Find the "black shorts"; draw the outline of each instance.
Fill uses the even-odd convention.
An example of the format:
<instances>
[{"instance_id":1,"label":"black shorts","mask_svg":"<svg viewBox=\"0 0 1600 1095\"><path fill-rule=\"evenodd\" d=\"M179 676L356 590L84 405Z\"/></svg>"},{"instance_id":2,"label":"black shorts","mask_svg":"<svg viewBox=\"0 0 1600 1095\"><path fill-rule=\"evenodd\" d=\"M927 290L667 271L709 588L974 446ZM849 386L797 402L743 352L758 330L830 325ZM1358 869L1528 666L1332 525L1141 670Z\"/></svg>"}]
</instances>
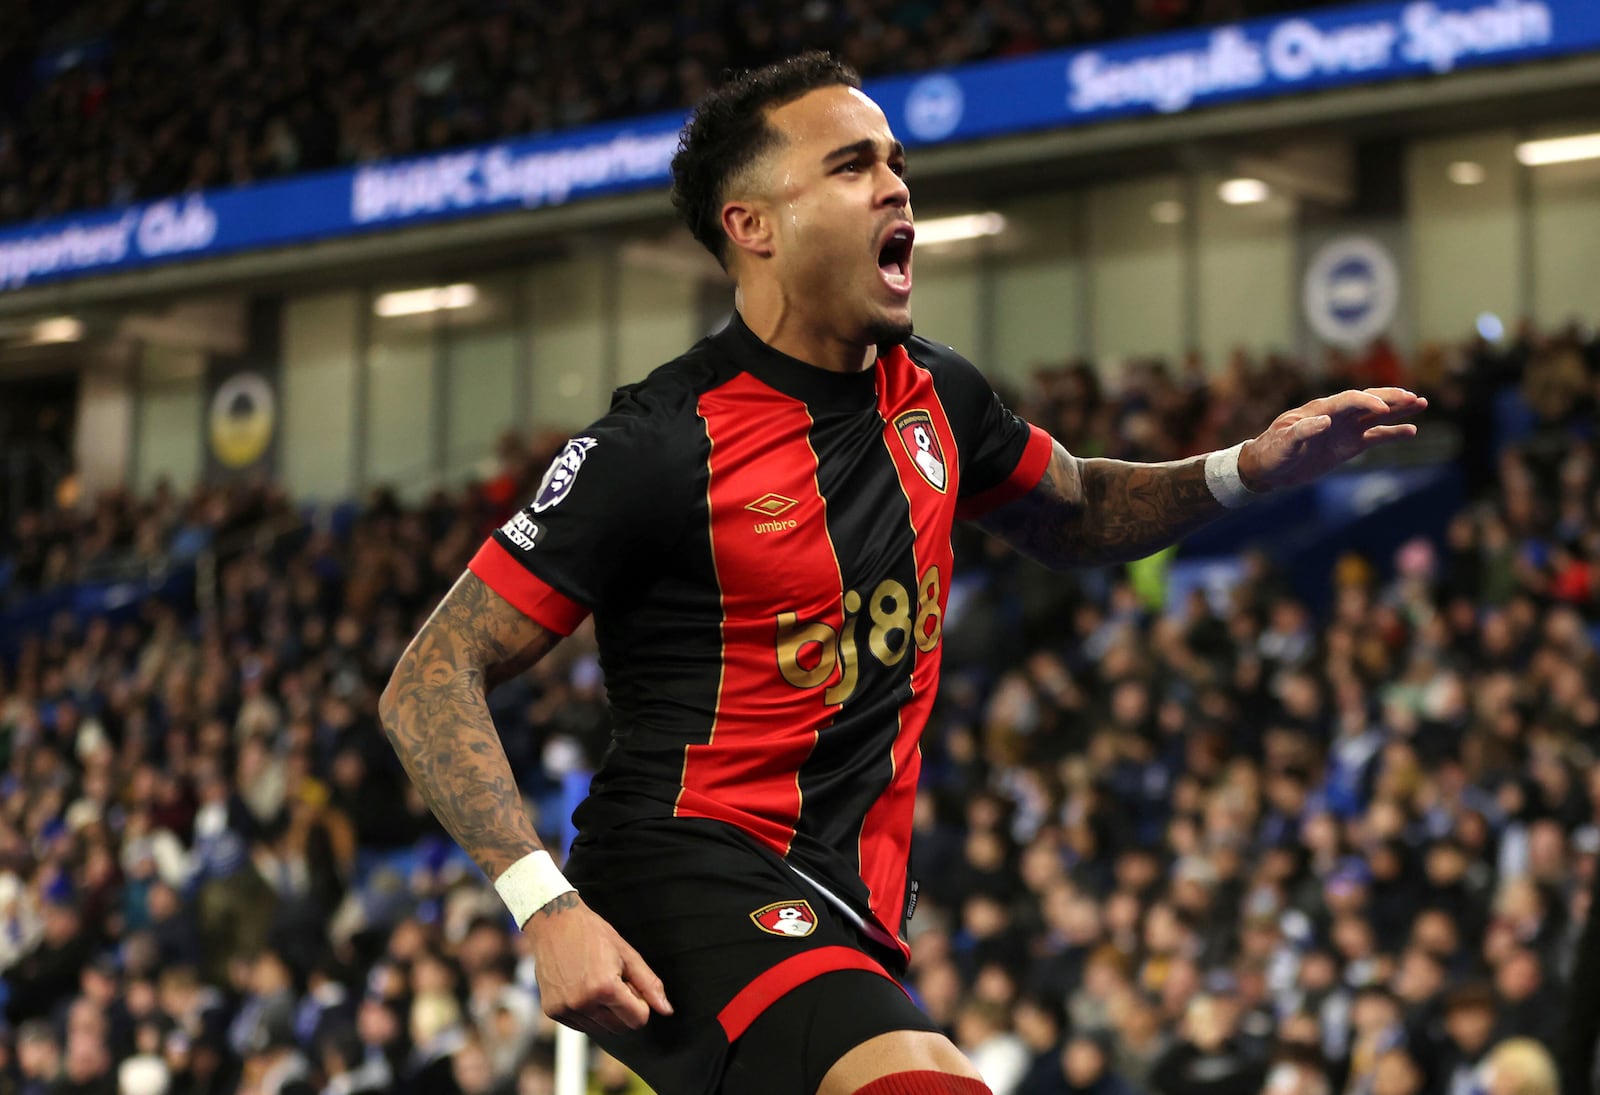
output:
<instances>
[{"instance_id":1,"label":"black shorts","mask_svg":"<svg viewBox=\"0 0 1600 1095\"><path fill-rule=\"evenodd\" d=\"M658 1095L812 1095L826 1070L848 1050L872 1037L889 1031L938 1029L907 997L891 970L903 973L901 955L869 940L776 855L728 825L702 819L660 819L633 823L575 843L564 870L587 904L636 948L663 982L674 1015L653 1015L643 1029L623 1035L600 1035L595 1041L639 1074Z\"/></svg>"}]
</instances>

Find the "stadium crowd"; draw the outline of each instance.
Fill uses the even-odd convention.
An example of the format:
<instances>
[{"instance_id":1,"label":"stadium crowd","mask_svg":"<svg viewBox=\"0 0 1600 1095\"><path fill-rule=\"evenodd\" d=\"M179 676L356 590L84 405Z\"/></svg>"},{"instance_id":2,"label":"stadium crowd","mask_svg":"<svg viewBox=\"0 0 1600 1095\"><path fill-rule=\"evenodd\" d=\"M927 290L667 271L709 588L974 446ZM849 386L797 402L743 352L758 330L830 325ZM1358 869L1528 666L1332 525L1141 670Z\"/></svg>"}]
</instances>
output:
<instances>
[{"instance_id":1,"label":"stadium crowd","mask_svg":"<svg viewBox=\"0 0 1600 1095\"><path fill-rule=\"evenodd\" d=\"M1479 342L1419 358L1406 377L1432 396L1431 426L1483 427L1503 386L1518 385L1533 426L1472 472L1473 497L1438 540L1409 541L1393 560L1346 558L1334 571L1330 611L1317 615L1258 554L1227 598L1155 604L1115 569L1051 576L967 531L945 626L945 684L927 736L913 862L923 893L912 927L911 992L974 1058L997 1095L1502 1095L1480 1068L1496 1045L1505 1067L1547 1068L1600 848L1600 698L1593 626L1600 615L1600 491L1593 439L1600 338L1523 334L1504 348ZM227 542L210 598L146 601L116 617L60 615L0 667L0 1093L550 1092L553 1028L540 1009L528 949L479 873L451 846L404 779L375 721L376 697L409 634L486 534L528 495L554 445L509 439L494 478L411 506L379 491L350 518L275 535L288 504L275 491L203 489L29 517L7 533L14 600L78 580L105 552L181 552ZM1244 437L1316 387L1384 377L1400 364L1382 350L1313 378L1286 362L1236 360L1218 375L1142 363L1111 387L1082 366L1042 369L1014 403L1082 454L1161 459ZM582 631L490 701L544 835L561 840L563 776L596 762L609 730L593 639ZM617 1094L641 1089L615 1062L601 1061L592 1089Z\"/></svg>"},{"instance_id":2,"label":"stadium crowd","mask_svg":"<svg viewBox=\"0 0 1600 1095\"><path fill-rule=\"evenodd\" d=\"M753 67L811 47L831 48L866 75L908 71L1311 6L1326 0L969 0L685 0L642 8L619 0L583 0L523 5L469 0L423 5L407 0L277 0L221 5L202 0L80 0L46 5L0 1L0 224L349 164L689 106L727 67Z\"/></svg>"}]
</instances>

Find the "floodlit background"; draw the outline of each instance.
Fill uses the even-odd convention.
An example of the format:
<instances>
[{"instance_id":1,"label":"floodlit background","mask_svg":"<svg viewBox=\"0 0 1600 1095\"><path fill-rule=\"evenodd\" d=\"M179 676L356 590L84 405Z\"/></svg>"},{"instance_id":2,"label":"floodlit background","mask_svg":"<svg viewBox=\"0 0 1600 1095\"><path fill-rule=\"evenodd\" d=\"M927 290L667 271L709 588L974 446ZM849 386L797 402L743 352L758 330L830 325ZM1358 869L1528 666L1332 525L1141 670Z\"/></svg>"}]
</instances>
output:
<instances>
[{"instance_id":1,"label":"floodlit background","mask_svg":"<svg viewBox=\"0 0 1600 1095\"><path fill-rule=\"evenodd\" d=\"M1052 577L965 529L944 627L944 689L926 736L913 872L921 881L908 990L976 1061L996 1094L1465 1095L1539 1067L1541 1043L1583 1075L1593 1039L1562 1034L1599 842L1599 493L1594 446L1600 351L1600 11L1588 0L1448 0L1350 5L1262 0L678 0L670 5L76 0L45 6L0 0L0 1088L133 1092L540 1092L641 1091L638 1081L543 1018L526 949L490 890L411 793L376 724L375 699L406 640L486 534L526 500L554 451L631 383L728 319L730 286L670 215L664 171L686 109L721 72L822 46L858 66L911 153L918 329L974 359L1015 408L1082 456L1172 459L1240 441L1304 398L1353 385L1405 383L1431 399L1419 439L1217 524L1151 561ZM584 631L491 700L513 763L548 840L556 845L610 730L592 637Z\"/></svg>"}]
</instances>

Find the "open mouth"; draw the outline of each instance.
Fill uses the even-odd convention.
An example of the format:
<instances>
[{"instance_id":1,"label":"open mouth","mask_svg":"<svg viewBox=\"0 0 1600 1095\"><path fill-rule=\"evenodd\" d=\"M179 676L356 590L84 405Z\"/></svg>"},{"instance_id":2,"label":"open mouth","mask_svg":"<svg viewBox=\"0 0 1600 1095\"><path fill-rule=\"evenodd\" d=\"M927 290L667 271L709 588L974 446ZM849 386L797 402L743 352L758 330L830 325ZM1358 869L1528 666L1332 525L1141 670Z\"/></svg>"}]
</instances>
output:
<instances>
[{"instance_id":1,"label":"open mouth","mask_svg":"<svg viewBox=\"0 0 1600 1095\"><path fill-rule=\"evenodd\" d=\"M911 283L909 267L913 245L914 229L908 224L899 224L890 230L878 253L878 264L881 276L890 288L902 292L909 291Z\"/></svg>"}]
</instances>

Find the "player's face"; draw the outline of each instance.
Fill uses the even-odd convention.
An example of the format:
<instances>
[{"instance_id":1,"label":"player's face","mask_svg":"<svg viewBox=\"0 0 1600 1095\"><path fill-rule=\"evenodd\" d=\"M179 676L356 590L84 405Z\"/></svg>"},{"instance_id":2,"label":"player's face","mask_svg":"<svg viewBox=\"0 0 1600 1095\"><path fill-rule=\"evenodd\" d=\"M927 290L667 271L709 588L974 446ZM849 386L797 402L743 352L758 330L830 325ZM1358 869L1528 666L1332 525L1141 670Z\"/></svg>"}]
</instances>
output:
<instances>
[{"instance_id":1,"label":"player's face","mask_svg":"<svg viewBox=\"0 0 1600 1095\"><path fill-rule=\"evenodd\" d=\"M840 86L816 90L771 112L769 122L784 139L770 159L770 213L774 216L771 273L780 280L789 312L838 338L867 344L899 342L911 333L912 219L909 192L903 178L905 157L880 108L862 92Z\"/></svg>"}]
</instances>

